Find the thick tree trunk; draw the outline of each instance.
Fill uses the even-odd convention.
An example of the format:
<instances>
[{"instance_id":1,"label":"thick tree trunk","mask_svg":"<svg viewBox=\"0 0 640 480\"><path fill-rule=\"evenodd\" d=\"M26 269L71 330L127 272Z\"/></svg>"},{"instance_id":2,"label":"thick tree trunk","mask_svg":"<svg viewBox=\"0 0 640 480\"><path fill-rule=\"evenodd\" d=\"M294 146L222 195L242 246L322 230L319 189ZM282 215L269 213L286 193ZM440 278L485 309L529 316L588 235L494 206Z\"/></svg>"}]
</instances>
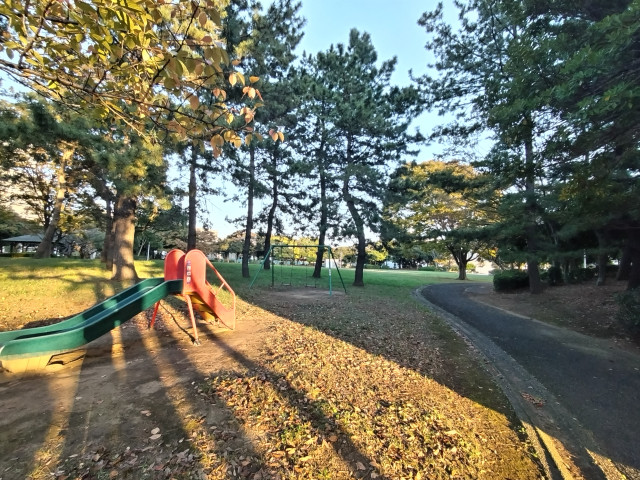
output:
<instances>
[{"instance_id":1,"label":"thick tree trunk","mask_svg":"<svg viewBox=\"0 0 640 480\"><path fill-rule=\"evenodd\" d=\"M326 240L326 233L328 229L328 216L327 193L327 183L326 172L324 171L324 167L322 164L320 174L320 209L319 240L319 245L324 245ZM325 248L320 246L317 251L314 269L312 276L314 278L321 278L323 259Z\"/></svg>"},{"instance_id":2,"label":"thick tree trunk","mask_svg":"<svg viewBox=\"0 0 640 480\"><path fill-rule=\"evenodd\" d=\"M135 231L135 220L136 198L118 195L116 201L114 212L114 234L112 280L120 281L126 284L132 284L137 282L139 278L135 269L133 250Z\"/></svg>"},{"instance_id":3,"label":"thick tree trunk","mask_svg":"<svg viewBox=\"0 0 640 480\"><path fill-rule=\"evenodd\" d=\"M468 263L467 252L460 248L452 246L448 246L447 248L452 255L456 264L458 268L458 280L463 280L463 281L467 279L466 271L467 263Z\"/></svg>"},{"instance_id":4,"label":"thick tree trunk","mask_svg":"<svg viewBox=\"0 0 640 480\"><path fill-rule=\"evenodd\" d=\"M363 275L366 258L366 240L364 230L364 223L356 207L354 198L352 196L349 190L349 177L345 174L342 190L343 197L356 227L358 241L357 246L357 253L355 275L353 286L364 286Z\"/></svg>"},{"instance_id":5,"label":"thick tree trunk","mask_svg":"<svg viewBox=\"0 0 640 480\"><path fill-rule=\"evenodd\" d=\"M526 168L525 189L527 218L526 223L525 232L527 244L527 268L529 279L530 294L540 294L544 290L540 278L538 254L539 247L538 246L536 218L537 212L537 206L535 188L535 160L533 150L532 130L530 130L525 142L525 160ZM530 122L532 120L526 119Z\"/></svg>"},{"instance_id":6,"label":"thick tree trunk","mask_svg":"<svg viewBox=\"0 0 640 480\"><path fill-rule=\"evenodd\" d=\"M467 267L468 261L466 253L461 250L460 249L459 255L458 262L457 260L458 270L458 280L467 280Z\"/></svg>"},{"instance_id":7,"label":"thick tree trunk","mask_svg":"<svg viewBox=\"0 0 640 480\"><path fill-rule=\"evenodd\" d=\"M56 171L57 184L55 198L50 219L46 227L42 241L39 245L34 257L39 259L51 257L53 241L64 207L68 185L67 187L66 169L70 162L75 150L75 145L69 145L63 150L61 159Z\"/></svg>"},{"instance_id":8,"label":"thick tree trunk","mask_svg":"<svg viewBox=\"0 0 640 480\"><path fill-rule=\"evenodd\" d=\"M59 184L57 190L49 223L46 229L42 240L38 247L34 257L39 259L51 257L53 241L61 216L64 207L64 203L66 188L63 184ZM58 174L58 181L61 182L61 176Z\"/></svg>"},{"instance_id":9,"label":"thick tree trunk","mask_svg":"<svg viewBox=\"0 0 640 480\"><path fill-rule=\"evenodd\" d=\"M249 179L247 205L247 221L245 231L245 235L242 253L242 275L245 279L250 277L249 266L249 259L251 243L251 237L253 225L253 210L254 194L255 172L255 147L251 144L249 152Z\"/></svg>"},{"instance_id":10,"label":"thick tree trunk","mask_svg":"<svg viewBox=\"0 0 640 480\"><path fill-rule=\"evenodd\" d=\"M197 211L197 180L196 176L197 156L197 151L195 146L191 146L191 160L189 163L189 171L190 173L188 191L188 228L187 251L195 249L197 242L196 233Z\"/></svg>"}]
</instances>

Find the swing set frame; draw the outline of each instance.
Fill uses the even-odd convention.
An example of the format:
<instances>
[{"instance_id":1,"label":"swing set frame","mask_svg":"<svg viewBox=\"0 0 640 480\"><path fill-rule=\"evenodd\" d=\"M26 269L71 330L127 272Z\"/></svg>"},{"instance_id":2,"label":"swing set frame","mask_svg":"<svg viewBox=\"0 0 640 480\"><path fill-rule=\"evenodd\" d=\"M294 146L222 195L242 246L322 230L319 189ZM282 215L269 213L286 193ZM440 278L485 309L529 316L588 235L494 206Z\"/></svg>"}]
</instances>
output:
<instances>
[{"instance_id":1,"label":"swing set frame","mask_svg":"<svg viewBox=\"0 0 640 480\"><path fill-rule=\"evenodd\" d=\"M298 244L293 245L283 244L274 244L276 245L271 245L267 253L262 260L259 268L252 280L249 286L251 290L260 272L264 270L264 264L268 258L270 262L271 278L271 288L275 287L275 269L276 265L274 262L274 252L279 249L281 251L286 248L312 248L316 250L323 249L328 252L329 267L328 265L328 277L329 295L332 295L333 291L332 280L332 265L334 266L338 274L344 292L347 293L345 285L339 268L332 251L332 247L328 245ZM295 261L295 257L291 259L293 262L291 266L293 268ZM282 285L291 286L291 273L290 276L290 283ZM280 264L281 268L284 264ZM307 269L310 265L306 265Z\"/></svg>"}]
</instances>

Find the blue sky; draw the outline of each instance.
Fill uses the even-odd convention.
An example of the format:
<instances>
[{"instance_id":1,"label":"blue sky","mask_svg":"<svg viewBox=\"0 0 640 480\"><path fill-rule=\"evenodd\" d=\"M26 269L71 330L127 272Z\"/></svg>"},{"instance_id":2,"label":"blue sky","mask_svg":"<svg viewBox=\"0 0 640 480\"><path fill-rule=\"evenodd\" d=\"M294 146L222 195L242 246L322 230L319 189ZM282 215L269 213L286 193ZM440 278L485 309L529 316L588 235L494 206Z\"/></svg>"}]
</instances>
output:
<instances>
[{"instance_id":1,"label":"blue sky","mask_svg":"<svg viewBox=\"0 0 640 480\"><path fill-rule=\"evenodd\" d=\"M437 2L433 0L397 0L393 2L377 0L302 0L301 16L305 18L304 36L297 50L298 55L305 51L312 54L327 50L331 44L348 43L349 33L352 28L369 33L381 63L396 56L398 62L392 80L393 84L402 86L411 84L409 73L410 69L415 77L428 73L427 65L434 62L433 56L426 50L425 45L428 40L428 34L417 22L424 12L435 9ZM412 127L419 127L421 132L425 135L444 120L435 113L426 112L412 123ZM429 160L443 152L442 144L423 145L418 160ZM453 4L453 0L443 0L445 19L451 23L457 23L458 10Z\"/></svg>"},{"instance_id":2,"label":"blue sky","mask_svg":"<svg viewBox=\"0 0 640 480\"><path fill-rule=\"evenodd\" d=\"M307 21L304 30L305 34L299 47L299 51L305 50L311 53L327 50L331 44L348 43L349 33L352 27L370 34L380 62L396 56L399 60L394 77L394 84L409 84L408 71L412 68L417 75L425 72L428 61L427 53L424 47L427 37L425 30L416 23L424 11L430 8L430 2L415 0L398 0L394 3L380 0L303 0L301 14Z\"/></svg>"},{"instance_id":3,"label":"blue sky","mask_svg":"<svg viewBox=\"0 0 640 480\"><path fill-rule=\"evenodd\" d=\"M380 63L397 56L396 70L392 78L393 83L401 86L410 84L409 69L416 75L427 73L427 64L433 61L424 47L429 37L422 26L417 25L418 20L424 12L435 8L435 2L420 0L397 0L393 2L378 0L301 0L302 6L300 14L306 19L303 38L297 49L299 56L305 50L309 55L328 50L331 44L348 43L350 29L355 28L370 35ZM239 228L223 220L225 216L236 217L242 215L246 209L238 203L223 202L223 198L217 196L207 198L213 229L218 230L219 235L224 236ZM436 114L426 113L411 124L425 134L440 121ZM426 160L441 152L442 147L436 144L422 147L418 160ZM447 18L456 19L456 10L451 5L451 0L445 0L445 14ZM265 5L271 3L266 0Z\"/></svg>"}]
</instances>

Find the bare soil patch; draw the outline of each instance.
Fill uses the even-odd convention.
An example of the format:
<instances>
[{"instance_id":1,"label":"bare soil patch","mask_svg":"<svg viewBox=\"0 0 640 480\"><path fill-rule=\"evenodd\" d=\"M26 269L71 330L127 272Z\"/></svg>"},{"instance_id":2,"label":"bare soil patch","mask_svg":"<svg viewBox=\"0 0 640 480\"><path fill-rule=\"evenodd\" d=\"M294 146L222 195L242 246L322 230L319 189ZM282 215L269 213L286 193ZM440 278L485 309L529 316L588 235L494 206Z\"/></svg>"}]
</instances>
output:
<instances>
[{"instance_id":1,"label":"bare soil patch","mask_svg":"<svg viewBox=\"0 0 640 480\"><path fill-rule=\"evenodd\" d=\"M611 338L623 348L640 349L640 338L632 338L616 318L618 307L615 296L626 289L626 283L609 280L607 284L599 287L592 283L574 284L546 288L541 295L532 295L526 290L506 293L494 291L489 285L479 293L476 289L470 296L479 301L528 317L599 338Z\"/></svg>"},{"instance_id":2,"label":"bare soil patch","mask_svg":"<svg viewBox=\"0 0 640 480\"><path fill-rule=\"evenodd\" d=\"M0 387L0 479L28 479L255 479L487 479L504 478L529 480L541 477L527 441L519 435L513 414L507 402L467 348L441 321L411 299L408 291L398 289L398 295L378 301L358 293L328 296L309 289L297 292L252 292L238 302L238 328L232 332L210 323L198 324L202 346L192 346L185 304L173 298L164 303L156 329L148 330L149 311L137 316L121 328L90 344L83 355L69 356L70 363L45 374L27 378L4 377Z\"/></svg>"}]
</instances>

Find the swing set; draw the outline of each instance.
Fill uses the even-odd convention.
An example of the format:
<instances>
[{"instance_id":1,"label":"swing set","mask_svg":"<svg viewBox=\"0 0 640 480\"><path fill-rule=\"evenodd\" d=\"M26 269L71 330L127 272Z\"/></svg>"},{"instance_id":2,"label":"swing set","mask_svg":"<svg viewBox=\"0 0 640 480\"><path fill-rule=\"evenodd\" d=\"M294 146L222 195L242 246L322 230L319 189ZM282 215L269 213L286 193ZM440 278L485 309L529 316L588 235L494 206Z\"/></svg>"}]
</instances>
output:
<instances>
[{"instance_id":1,"label":"swing set","mask_svg":"<svg viewBox=\"0 0 640 480\"><path fill-rule=\"evenodd\" d=\"M328 288L330 296L333 292L332 277L332 271L335 270L338 274L342 287L346 294L346 288L341 273L330 246L320 245L293 245L280 244L272 245L261 262L260 267L254 276L250 285L250 289L264 270L268 259L268 268L271 274L271 287L290 287L301 286L309 288ZM314 276L315 261L320 250L322 254L322 262L323 266L320 271L320 276ZM309 251L308 255L302 254Z\"/></svg>"}]
</instances>

